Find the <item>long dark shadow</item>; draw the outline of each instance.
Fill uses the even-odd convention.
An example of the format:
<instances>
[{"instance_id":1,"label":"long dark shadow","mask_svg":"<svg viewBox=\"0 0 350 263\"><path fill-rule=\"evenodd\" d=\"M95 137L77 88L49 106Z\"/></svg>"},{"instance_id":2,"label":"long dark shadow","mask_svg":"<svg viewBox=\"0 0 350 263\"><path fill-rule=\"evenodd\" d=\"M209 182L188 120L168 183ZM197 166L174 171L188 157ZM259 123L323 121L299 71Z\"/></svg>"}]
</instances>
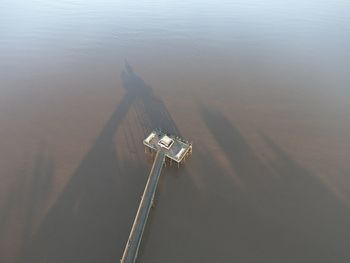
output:
<instances>
[{"instance_id":1,"label":"long dark shadow","mask_svg":"<svg viewBox=\"0 0 350 263\"><path fill-rule=\"evenodd\" d=\"M51 190L54 171L54 163L53 158L46 148L44 144L41 144L36 155L33 166L30 171L26 166L21 167L18 173L14 175L14 181L4 206L0 210L0 262L13 262L16 255L22 252L23 247L22 245L29 241L34 229L36 215L41 212L45 204L45 202ZM10 247L11 251L3 251L8 247L7 245L12 243L17 243L18 247Z\"/></svg>"},{"instance_id":2,"label":"long dark shadow","mask_svg":"<svg viewBox=\"0 0 350 263\"><path fill-rule=\"evenodd\" d=\"M251 186L255 185L258 187L262 187L266 179L265 176L269 171L262 161L258 158L253 149L246 141L237 128L232 125L222 113L212 110L202 106L201 109L201 115L210 132L211 132L223 151L231 162L242 182Z\"/></svg>"},{"instance_id":3,"label":"long dark shadow","mask_svg":"<svg viewBox=\"0 0 350 263\"><path fill-rule=\"evenodd\" d=\"M136 93L137 95L137 101L135 102L135 106L136 110L142 118L140 120L145 128L149 131L155 128L159 128L173 134L180 135L180 132L165 105L163 101L155 96L152 89L143 81L143 79L136 75L132 67L131 67L126 60L126 65L122 75L123 87L129 92L133 94Z\"/></svg>"},{"instance_id":4,"label":"long dark shadow","mask_svg":"<svg viewBox=\"0 0 350 263\"><path fill-rule=\"evenodd\" d=\"M126 160L121 160L118 156L112 139L132 106L135 109L145 133L156 126L164 129L168 128L177 129L168 112L163 102L155 97L151 89L134 71L127 62L121 75L123 87L126 92L120 103L104 126L96 140L55 203L51 208L35 234L26 244L18 262L34 263L47 262L53 263L100 262L113 262L118 261L122 253L139 199L140 187L147 177L147 168L144 163L139 164ZM131 137L132 140L141 144L144 134L139 137ZM145 174L144 180L139 183L140 177L134 175ZM143 146L137 154L143 156Z\"/></svg>"},{"instance_id":5,"label":"long dark shadow","mask_svg":"<svg viewBox=\"0 0 350 263\"><path fill-rule=\"evenodd\" d=\"M350 262L350 254L347 250L347 246L350 239L350 228L348 223L350 219L350 211L319 179L291 158L285 151L266 135L262 135L262 139L277 158L267 164L263 162L236 127L220 112L202 106L200 111L205 123L233 167L245 187L241 194L241 200L249 200L247 209L254 212L250 215L245 215L241 210L237 210L236 218L246 217L245 222L241 221L240 229L235 229L241 234L242 228L246 234L244 239L239 242L232 240L236 247L236 258L240 262L258 261L263 262ZM241 251L249 251L255 252L250 254L241 254Z\"/></svg>"},{"instance_id":6,"label":"long dark shadow","mask_svg":"<svg viewBox=\"0 0 350 263\"><path fill-rule=\"evenodd\" d=\"M350 227L348 223L350 220L350 210L342 200L340 199L318 179L316 174L312 174L295 161L292 157L277 144L267 135L261 134L262 139L274 154L277 158L269 163L274 171L279 177L274 183L273 188L274 192L279 196L278 206L276 206L280 212L280 221L283 220L299 227L295 238L295 242L305 237L305 241L296 246L301 252L308 248L307 254L312 259L318 260L318 262L330 262L328 261L346 262L350 262L350 254L348 250L348 243L350 239ZM304 244L304 242L312 242L308 247Z\"/></svg>"}]
</instances>

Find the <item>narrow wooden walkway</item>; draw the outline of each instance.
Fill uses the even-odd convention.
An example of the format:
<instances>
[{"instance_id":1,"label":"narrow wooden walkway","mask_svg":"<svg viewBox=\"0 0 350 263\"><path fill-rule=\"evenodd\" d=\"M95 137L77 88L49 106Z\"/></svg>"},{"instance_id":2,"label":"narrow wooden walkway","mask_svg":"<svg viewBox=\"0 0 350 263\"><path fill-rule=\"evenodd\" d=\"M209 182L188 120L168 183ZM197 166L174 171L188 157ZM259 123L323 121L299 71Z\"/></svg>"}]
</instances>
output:
<instances>
[{"instance_id":1,"label":"narrow wooden walkway","mask_svg":"<svg viewBox=\"0 0 350 263\"><path fill-rule=\"evenodd\" d=\"M154 197L157 187L159 178L161 173L165 158L165 154L161 151L157 151L155 159L151 170L149 175L145 189L143 193L139 207L128 239L121 261L121 263L135 263L137 256L139 247L151 207L153 203Z\"/></svg>"}]
</instances>

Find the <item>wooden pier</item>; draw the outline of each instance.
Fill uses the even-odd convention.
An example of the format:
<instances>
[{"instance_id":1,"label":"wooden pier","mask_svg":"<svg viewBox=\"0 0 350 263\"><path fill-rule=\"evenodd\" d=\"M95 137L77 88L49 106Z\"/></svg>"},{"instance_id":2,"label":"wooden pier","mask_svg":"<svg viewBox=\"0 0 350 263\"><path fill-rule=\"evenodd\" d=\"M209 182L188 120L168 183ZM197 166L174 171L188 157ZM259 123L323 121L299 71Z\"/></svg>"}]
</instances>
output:
<instances>
[{"instance_id":1,"label":"wooden pier","mask_svg":"<svg viewBox=\"0 0 350 263\"><path fill-rule=\"evenodd\" d=\"M180 138L168 135L159 131L153 131L144 141L144 145L149 147L151 150L155 150L156 154L148 179L136 214L129 236L123 255L120 261L122 263L134 263L136 260L143 233L145 228L150 210L153 204L155 194L163 166L166 157L173 161L177 162L178 164L185 159L185 156L191 154L192 150L192 144L182 140Z\"/></svg>"}]
</instances>

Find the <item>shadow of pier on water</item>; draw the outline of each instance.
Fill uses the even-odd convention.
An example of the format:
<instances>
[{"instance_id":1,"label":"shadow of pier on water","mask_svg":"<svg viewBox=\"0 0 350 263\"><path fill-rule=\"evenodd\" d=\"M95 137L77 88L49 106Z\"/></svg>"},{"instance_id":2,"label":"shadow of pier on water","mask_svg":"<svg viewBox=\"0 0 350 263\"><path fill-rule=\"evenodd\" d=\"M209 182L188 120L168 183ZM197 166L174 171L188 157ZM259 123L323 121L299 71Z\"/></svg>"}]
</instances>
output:
<instances>
[{"instance_id":1,"label":"shadow of pier on water","mask_svg":"<svg viewBox=\"0 0 350 263\"><path fill-rule=\"evenodd\" d=\"M170 132L178 131L173 121L163 102L154 95L152 90L134 71L130 65L126 62L121 78L125 94L109 119L105 124L94 143L74 173L56 201L52 206L31 239L26 242L18 262L29 263L48 262L52 263L101 262L111 262L118 261L122 254L137 206L144 184L147 178L146 162L138 163L123 159L119 155L113 139L119 127L126 125L123 121L132 107L135 111L140 121L139 128L143 132L127 134L131 139L140 145L136 154L140 156L144 156L142 142L145 134L157 126Z\"/></svg>"},{"instance_id":2,"label":"shadow of pier on water","mask_svg":"<svg viewBox=\"0 0 350 263\"><path fill-rule=\"evenodd\" d=\"M244 190L240 191L232 209L245 206L250 213L246 213L241 209L235 210L235 221L239 224L232 223L233 232L241 240L236 240L234 235L227 242L234 244L232 248L233 257L242 262L350 262L350 254L347 250L347 245L350 238L350 228L348 224L350 217L350 210L342 201L313 174L299 164L267 135L261 134L261 139L274 156L272 160L262 160L240 132L223 114L218 111L202 106L200 110L203 120L233 168L240 181L244 186ZM252 251L248 255L243 251Z\"/></svg>"}]
</instances>

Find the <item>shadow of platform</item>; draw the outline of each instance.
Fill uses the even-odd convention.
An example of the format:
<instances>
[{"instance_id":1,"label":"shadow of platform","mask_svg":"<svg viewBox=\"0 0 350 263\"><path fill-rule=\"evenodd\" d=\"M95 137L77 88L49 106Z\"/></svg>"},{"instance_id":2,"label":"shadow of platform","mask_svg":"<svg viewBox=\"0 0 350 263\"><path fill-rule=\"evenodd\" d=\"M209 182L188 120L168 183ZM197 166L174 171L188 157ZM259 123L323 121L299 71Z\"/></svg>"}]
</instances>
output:
<instances>
[{"instance_id":1,"label":"shadow of platform","mask_svg":"<svg viewBox=\"0 0 350 263\"><path fill-rule=\"evenodd\" d=\"M276 157L268 163L263 162L239 131L222 113L201 106L201 114L205 123L245 187L243 192L236 190L236 195L231 207L233 213L232 222L227 225L232 236L222 240L226 246L230 244L232 251L227 257L242 262L350 262L350 255L347 248L350 237L350 228L348 223L350 219L350 210L323 184L312 174L291 158L285 151L266 135L261 135L262 139ZM229 215L216 215L228 218ZM223 259L216 262L225 262Z\"/></svg>"},{"instance_id":2,"label":"shadow of platform","mask_svg":"<svg viewBox=\"0 0 350 263\"><path fill-rule=\"evenodd\" d=\"M127 62L121 75L122 83L126 93L105 125L91 148L50 210L31 240L26 243L19 262L32 263L48 262L52 263L101 262L117 262L121 256L137 208L139 197L147 178L148 169L145 162L135 163L129 160L124 160L118 156L113 139L131 107L135 108L143 134L128 134L131 140L141 144L136 153L139 157L144 155L141 143L145 134L149 132L150 128L159 127L171 132L178 131L173 121L163 102L154 96L152 90L135 72Z\"/></svg>"}]
</instances>

